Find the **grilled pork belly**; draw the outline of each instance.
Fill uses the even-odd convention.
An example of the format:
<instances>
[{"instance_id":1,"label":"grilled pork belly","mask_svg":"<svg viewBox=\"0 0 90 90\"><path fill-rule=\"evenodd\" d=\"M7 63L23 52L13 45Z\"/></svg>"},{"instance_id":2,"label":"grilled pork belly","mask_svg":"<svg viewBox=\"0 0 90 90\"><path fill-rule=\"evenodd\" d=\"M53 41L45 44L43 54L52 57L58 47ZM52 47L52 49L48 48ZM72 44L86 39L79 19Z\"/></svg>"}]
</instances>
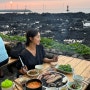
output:
<instances>
[{"instance_id":1,"label":"grilled pork belly","mask_svg":"<svg viewBox=\"0 0 90 90\"><path fill-rule=\"evenodd\" d=\"M49 78L46 82L48 83L52 83L61 78L63 77L61 75L57 75L53 78Z\"/></svg>"}]
</instances>

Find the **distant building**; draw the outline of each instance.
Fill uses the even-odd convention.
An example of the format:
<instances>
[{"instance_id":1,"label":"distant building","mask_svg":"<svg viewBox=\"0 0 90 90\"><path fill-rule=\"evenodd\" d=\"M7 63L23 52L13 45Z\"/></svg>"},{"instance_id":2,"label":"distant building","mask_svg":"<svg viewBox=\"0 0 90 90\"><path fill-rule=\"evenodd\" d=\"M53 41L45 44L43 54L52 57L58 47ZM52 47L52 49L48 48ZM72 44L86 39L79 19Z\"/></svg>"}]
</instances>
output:
<instances>
[{"instance_id":1,"label":"distant building","mask_svg":"<svg viewBox=\"0 0 90 90\"><path fill-rule=\"evenodd\" d=\"M19 10L15 9L10 10L12 9L7 9L5 10L0 10L0 13L32 13L32 11L27 9L17 9Z\"/></svg>"}]
</instances>

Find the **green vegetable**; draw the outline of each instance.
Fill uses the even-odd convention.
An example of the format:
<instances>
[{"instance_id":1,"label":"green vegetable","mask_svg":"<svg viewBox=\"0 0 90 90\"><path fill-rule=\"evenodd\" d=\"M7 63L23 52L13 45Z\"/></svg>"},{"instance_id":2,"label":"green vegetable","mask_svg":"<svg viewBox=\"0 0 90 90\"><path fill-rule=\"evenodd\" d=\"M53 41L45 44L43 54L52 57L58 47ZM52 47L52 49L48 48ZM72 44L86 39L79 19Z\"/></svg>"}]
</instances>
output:
<instances>
[{"instance_id":1,"label":"green vegetable","mask_svg":"<svg viewBox=\"0 0 90 90\"><path fill-rule=\"evenodd\" d=\"M72 69L70 65L68 64L66 65L59 65L58 69L63 70L61 71L72 72Z\"/></svg>"},{"instance_id":2,"label":"green vegetable","mask_svg":"<svg viewBox=\"0 0 90 90\"><path fill-rule=\"evenodd\" d=\"M4 88L8 88L12 86L13 84L14 83L10 80L7 79L1 83L1 87Z\"/></svg>"}]
</instances>

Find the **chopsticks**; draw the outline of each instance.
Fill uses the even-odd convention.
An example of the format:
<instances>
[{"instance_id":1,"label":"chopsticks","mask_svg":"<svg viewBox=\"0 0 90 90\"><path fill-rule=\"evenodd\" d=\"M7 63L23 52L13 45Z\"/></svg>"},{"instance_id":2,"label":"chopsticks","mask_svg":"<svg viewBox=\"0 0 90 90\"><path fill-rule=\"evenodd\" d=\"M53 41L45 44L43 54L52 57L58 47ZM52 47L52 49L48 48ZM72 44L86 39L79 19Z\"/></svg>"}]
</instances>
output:
<instances>
[{"instance_id":1,"label":"chopsticks","mask_svg":"<svg viewBox=\"0 0 90 90\"><path fill-rule=\"evenodd\" d=\"M87 85L90 83L90 78L86 79L88 80L83 80L82 82Z\"/></svg>"},{"instance_id":2,"label":"chopsticks","mask_svg":"<svg viewBox=\"0 0 90 90\"><path fill-rule=\"evenodd\" d=\"M87 85L89 84L87 81L83 80L82 82Z\"/></svg>"},{"instance_id":3,"label":"chopsticks","mask_svg":"<svg viewBox=\"0 0 90 90\"><path fill-rule=\"evenodd\" d=\"M19 89L15 83L15 85L16 89L19 90Z\"/></svg>"},{"instance_id":4,"label":"chopsticks","mask_svg":"<svg viewBox=\"0 0 90 90\"><path fill-rule=\"evenodd\" d=\"M16 84L15 87L17 88L17 90L19 90L18 86L23 89L23 86L14 80L12 81ZM17 86L17 85L19 85Z\"/></svg>"}]
</instances>

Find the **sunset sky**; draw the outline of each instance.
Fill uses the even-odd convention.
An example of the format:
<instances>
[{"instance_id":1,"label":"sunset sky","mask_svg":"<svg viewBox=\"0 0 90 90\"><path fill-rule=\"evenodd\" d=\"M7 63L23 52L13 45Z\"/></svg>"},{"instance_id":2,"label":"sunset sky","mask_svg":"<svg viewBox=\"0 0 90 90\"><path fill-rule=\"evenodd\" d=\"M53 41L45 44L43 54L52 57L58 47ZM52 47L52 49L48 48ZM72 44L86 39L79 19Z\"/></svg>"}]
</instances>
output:
<instances>
[{"instance_id":1,"label":"sunset sky","mask_svg":"<svg viewBox=\"0 0 90 90\"><path fill-rule=\"evenodd\" d=\"M81 12L82 11L83 12L90 13L90 0L0 0L0 9L26 9L24 8L29 9L33 12L37 12L40 13L44 12L57 13L61 13L66 12L66 8L68 4L69 6L70 13L71 12Z\"/></svg>"}]
</instances>

